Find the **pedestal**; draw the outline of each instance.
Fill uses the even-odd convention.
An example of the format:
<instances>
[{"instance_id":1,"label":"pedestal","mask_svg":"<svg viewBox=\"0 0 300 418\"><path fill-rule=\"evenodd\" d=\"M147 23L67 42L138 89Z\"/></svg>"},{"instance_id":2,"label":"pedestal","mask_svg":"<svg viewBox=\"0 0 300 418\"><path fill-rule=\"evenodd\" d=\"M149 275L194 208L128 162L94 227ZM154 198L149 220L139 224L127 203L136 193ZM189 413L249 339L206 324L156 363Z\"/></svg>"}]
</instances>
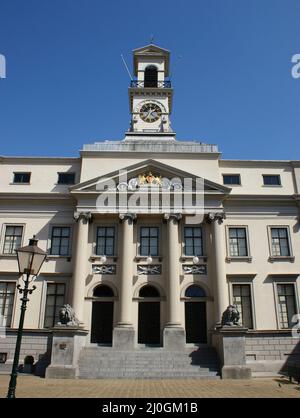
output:
<instances>
[{"instance_id":1,"label":"pedestal","mask_svg":"<svg viewBox=\"0 0 300 418\"><path fill-rule=\"evenodd\" d=\"M129 351L134 349L135 343L135 331L133 327L115 327L113 331L113 349L120 350Z\"/></svg>"},{"instance_id":2,"label":"pedestal","mask_svg":"<svg viewBox=\"0 0 300 418\"><path fill-rule=\"evenodd\" d=\"M163 348L168 351L184 351L185 349L186 340L185 331L182 327L168 327L168 326L164 328L163 335Z\"/></svg>"},{"instance_id":3,"label":"pedestal","mask_svg":"<svg viewBox=\"0 0 300 418\"><path fill-rule=\"evenodd\" d=\"M53 333L51 363L46 370L46 378L74 378L78 377L78 362L81 349L85 344L88 331L82 328L67 326L58 326L52 329Z\"/></svg>"},{"instance_id":4,"label":"pedestal","mask_svg":"<svg viewBox=\"0 0 300 418\"><path fill-rule=\"evenodd\" d=\"M216 329L213 334L213 344L219 355L221 366L221 375L223 379L247 379L251 378L251 368L246 366L245 339L245 335L249 329L237 326L224 326Z\"/></svg>"}]
</instances>

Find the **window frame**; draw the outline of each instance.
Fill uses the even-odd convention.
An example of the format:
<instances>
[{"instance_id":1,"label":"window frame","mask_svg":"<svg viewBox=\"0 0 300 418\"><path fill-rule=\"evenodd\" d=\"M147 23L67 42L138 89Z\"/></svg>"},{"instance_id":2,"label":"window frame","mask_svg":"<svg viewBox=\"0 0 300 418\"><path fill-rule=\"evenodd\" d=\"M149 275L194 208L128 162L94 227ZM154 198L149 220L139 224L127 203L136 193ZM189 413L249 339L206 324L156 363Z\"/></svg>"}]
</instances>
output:
<instances>
[{"instance_id":1,"label":"window frame","mask_svg":"<svg viewBox=\"0 0 300 418\"><path fill-rule=\"evenodd\" d=\"M151 255L151 257L156 257L154 258L160 257L161 249L161 230L160 225L154 224L139 224L137 230L137 249L138 257L142 258L146 258L150 255L142 255L141 252L141 229L144 228L156 228L158 232L157 243L157 255Z\"/></svg>"},{"instance_id":2,"label":"window frame","mask_svg":"<svg viewBox=\"0 0 300 418\"><path fill-rule=\"evenodd\" d=\"M17 254L15 253L4 253L4 248L6 233L6 228L9 226L18 227L22 227L22 234L21 238L20 247L24 246L23 245L25 233L25 228L26 224L20 223L3 223L2 226L1 237L1 241L0 243L1 247L1 251L0 255L6 257L17 257Z\"/></svg>"},{"instance_id":3,"label":"window frame","mask_svg":"<svg viewBox=\"0 0 300 418\"><path fill-rule=\"evenodd\" d=\"M97 223L95 226L95 238L93 246L93 256L96 257L100 257L104 255L108 258L115 258L117 255L118 232L118 228L116 224ZM97 254L98 232L99 227L100 228L113 228L114 230L114 236L113 251L113 255L101 254Z\"/></svg>"},{"instance_id":4,"label":"window frame","mask_svg":"<svg viewBox=\"0 0 300 418\"><path fill-rule=\"evenodd\" d=\"M66 281L60 281L50 280L45 282L44 295L43 309L42 322L41 327L45 329L48 329L54 326L55 324L51 326L47 327L45 326L46 316L47 302L48 290L48 286L51 285L64 285L64 304L66 303L68 291L68 286ZM55 293L55 301L57 296ZM55 315L53 319L55 322Z\"/></svg>"},{"instance_id":5,"label":"window frame","mask_svg":"<svg viewBox=\"0 0 300 418\"><path fill-rule=\"evenodd\" d=\"M277 329L280 330L289 330L292 328L282 328L280 322L279 300L278 299L278 289L277 285L293 285L294 289L295 306L296 314L299 313L299 303L298 290L297 281L298 275L291 275L289 276L280 275L273 277L271 275L273 282L273 292L275 307L276 319Z\"/></svg>"},{"instance_id":6,"label":"window frame","mask_svg":"<svg viewBox=\"0 0 300 418\"><path fill-rule=\"evenodd\" d=\"M30 171L13 171L13 176L12 183L10 184L17 185L29 185L31 184L32 176L32 172ZM29 174L29 182L16 182L15 179L15 175L17 174Z\"/></svg>"},{"instance_id":7,"label":"window frame","mask_svg":"<svg viewBox=\"0 0 300 418\"><path fill-rule=\"evenodd\" d=\"M76 184L76 172L57 172L57 180L56 184L59 185L67 185L71 186L75 184ZM74 182L72 183L65 183L59 182L59 178L60 174L67 174L72 175L70 174L74 175Z\"/></svg>"},{"instance_id":8,"label":"window frame","mask_svg":"<svg viewBox=\"0 0 300 418\"><path fill-rule=\"evenodd\" d=\"M248 225L227 225L225 226L226 234L226 255L227 253L226 260L228 262L235 261L244 261L251 262L252 258L250 246L249 229ZM245 229L246 233L246 241L247 255L245 256L234 256L230 255L230 230L231 228L240 229Z\"/></svg>"},{"instance_id":9,"label":"window frame","mask_svg":"<svg viewBox=\"0 0 300 418\"><path fill-rule=\"evenodd\" d=\"M239 173L222 173L223 186L224 185L228 187L237 187L242 186L241 181L241 174ZM239 179L239 183L235 183L233 184L229 183L225 183L225 176L231 176L238 177Z\"/></svg>"},{"instance_id":10,"label":"window frame","mask_svg":"<svg viewBox=\"0 0 300 418\"><path fill-rule=\"evenodd\" d=\"M49 229L48 241L47 248L47 257L54 258L70 258L72 253L73 230L73 225L69 224L50 224ZM55 228L68 228L70 229L69 242L68 255L51 254L52 247L52 243L53 229Z\"/></svg>"},{"instance_id":11,"label":"window frame","mask_svg":"<svg viewBox=\"0 0 300 418\"><path fill-rule=\"evenodd\" d=\"M183 224L181 229L182 239L181 238L182 246L181 244L182 250L182 258L185 259L192 259L197 256L193 255L187 255L185 250L186 246L185 237L185 229L188 228L199 228L201 229L202 247L202 255L197 255L198 258L203 259L201 258L206 258L206 238L205 240L206 229L203 223L195 225L191 225Z\"/></svg>"},{"instance_id":12,"label":"window frame","mask_svg":"<svg viewBox=\"0 0 300 418\"><path fill-rule=\"evenodd\" d=\"M250 285L251 302L251 306L252 322L253 328L251 328L251 332L252 331L257 329L256 312L255 302L254 291L254 284L253 282L256 275L252 275L243 275L231 275L227 276L229 287L229 299L231 304L235 303L234 302L233 293L233 285Z\"/></svg>"},{"instance_id":13,"label":"window frame","mask_svg":"<svg viewBox=\"0 0 300 418\"><path fill-rule=\"evenodd\" d=\"M292 243L291 239L290 226L288 225L268 225L267 227L269 246L269 261L274 262L272 261L289 260L294 263L295 256L294 258ZM290 254L287 256L277 255L273 255L272 250L272 229L286 229L287 231L287 236Z\"/></svg>"},{"instance_id":14,"label":"window frame","mask_svg":"<svg viewBox=\"0 0 300 418\"><path fill-rule=\"evenodd\" d=\"M263 180L262 188L263 187L282 187L281 176L280 174L262 174ZM279 180L279 184L265 184L265 177L277 177Z\"/></svg>"},{"instance_id":15,"label":"window frame","mask_svg":"<svg viewBox=\"0 0 300 418\"><path fill-rule=\"evenodd\" d=\"M1 278L0 283L13 284L14 284L13 301L12 305L11 322L9 326L6 325L5 328L9 328L9 329L13 328L15 312L16 298L16 293L17 287L16 289L17 283L17 281L15 280L8 280L2 279ZM2 326L1 324L0 322L0 326Z\"/></svg>"}]
</instances>

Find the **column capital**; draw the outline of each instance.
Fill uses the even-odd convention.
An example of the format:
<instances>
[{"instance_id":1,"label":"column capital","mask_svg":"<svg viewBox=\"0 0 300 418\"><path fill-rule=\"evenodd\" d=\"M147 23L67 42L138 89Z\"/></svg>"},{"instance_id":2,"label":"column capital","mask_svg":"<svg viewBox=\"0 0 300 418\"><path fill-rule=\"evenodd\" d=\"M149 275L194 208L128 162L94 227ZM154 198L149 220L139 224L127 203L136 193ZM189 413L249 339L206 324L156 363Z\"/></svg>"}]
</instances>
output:
<instances>
[{"instance_id":1,"label":"column capital","mask_svg":"<svg viewBox=\"0 0 300 418\"><path fill-rule=\"evenodd\" d=\"M75 211L73 217L76 221L77 222L81 219L87 222L91 222L92 218L92 213L90 212L83 212Z\"/></svg>"},{"instance_id":2,"label":"column capital","mask_svg":"<svg viewBox=\"0 0 300 418\"><path fill-rule=\"evenodd\" d=\"M218 224L222 224L224 220L225 218L226 220L226 216L225 212L219 212L213 213L215 212L209 212L207 215L206 219L208 223L218 222Z\"/></svg>"},{"instance_id":3,"label":"column capital","mask_svg":"<svg viewBox=\"0 0 300 418\"><path fill-rule=\"evenodd\" d=\"M119 218L121 222L126 220L127 219L131 221L132 222L136 221L137 217L137 214L133 213L120 213L119 216Z\"/></svg>"},{"instance_id":4,"label":"column capital","mask_svg":"<svg viewBox=\"0 0 300 418\"><path fill-rule=\"evenodd\" d=\"M172 219L178 223L182 217L182 214L180 213L165 213L164 216L164 220L172 220Z\"/></svg>"}]
</instances>

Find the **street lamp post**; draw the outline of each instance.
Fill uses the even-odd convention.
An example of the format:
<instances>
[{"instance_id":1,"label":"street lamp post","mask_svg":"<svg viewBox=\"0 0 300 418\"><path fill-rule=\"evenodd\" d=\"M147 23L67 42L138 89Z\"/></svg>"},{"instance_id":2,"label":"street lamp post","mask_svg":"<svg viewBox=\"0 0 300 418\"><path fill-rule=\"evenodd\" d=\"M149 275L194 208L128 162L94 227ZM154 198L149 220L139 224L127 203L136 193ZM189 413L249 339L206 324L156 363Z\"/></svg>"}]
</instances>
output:
<instances>
[{"instance_id":1,"label":"street lamp post","mask_svg":"<svg viewBox=\"0 0 300 418\"><path fill-rule=\"evenodd\" d=\"M20 353L25 313L28 300L28 294L30 294L36 289L36 285L29 289L29 284L33 281L35 276L39 273L41 267L46 257L46 253L37 246L37 241L34 237L29 240L29 245L16 250L18 261L19 271L21 275L23 275L24 286L22 289L20 284L17 286L19 293L23 295L21 299L22 300L20 317L13 363L10 381L7 396L7 398L15 398L15 392L16 388ZM30 276L34 277L30 281Z\"/></svg>"}]
</instances>

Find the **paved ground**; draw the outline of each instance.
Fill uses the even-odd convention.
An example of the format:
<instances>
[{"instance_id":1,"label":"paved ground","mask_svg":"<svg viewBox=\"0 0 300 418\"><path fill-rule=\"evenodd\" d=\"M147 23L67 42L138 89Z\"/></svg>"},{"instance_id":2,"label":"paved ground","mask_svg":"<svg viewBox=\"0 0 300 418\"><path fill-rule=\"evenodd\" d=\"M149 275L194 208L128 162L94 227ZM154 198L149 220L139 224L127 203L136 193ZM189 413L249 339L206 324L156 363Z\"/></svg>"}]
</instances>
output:
<instances>
[{"instance_id":1,"label":"paved ground","mask_svg":"<svg viewBox=\"0 0 300 418\"><path fill-rule=\"evenodd\" d=\"M177 379L167 380L130 380L126 379L92 380L70 380L44 379L36 377L26 376L18 376L18 382L16 396L21 398L42 397L49 398L66 397L81 398L79 397L100 398L202 398L216 397L220 398L235 397L253 397L257 398L266 397L300 397L300 385L293 383L284 378L270 379L234 380L195 380L185 379L181 380ZM6 397L9 376L2 375L0 378L0 397Z\"/></svg>"}]
</instances>

